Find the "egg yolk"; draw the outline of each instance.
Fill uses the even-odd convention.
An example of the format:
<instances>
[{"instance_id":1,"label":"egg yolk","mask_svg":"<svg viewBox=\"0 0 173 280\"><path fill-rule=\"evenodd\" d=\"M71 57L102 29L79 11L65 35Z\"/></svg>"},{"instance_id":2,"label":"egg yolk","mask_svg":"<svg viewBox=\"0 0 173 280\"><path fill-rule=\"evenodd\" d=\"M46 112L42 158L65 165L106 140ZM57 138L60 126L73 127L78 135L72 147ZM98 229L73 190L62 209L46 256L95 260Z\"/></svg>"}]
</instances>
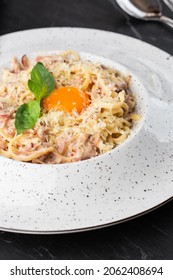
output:
<instances>
[{"instance_id":1,"label":"egg yolk","mask_svg":"<svg viewBox=\"0 0 173 280\"><path fill-rule=\"evenodd\" d=\"M75 110L79 113L84 109L90 104L90 100L88 94L87 94L83 91L77 88L73 87L63 87L56 89L47 97L43 100L43 104L44 108L48 111L50 110L54 110L58 111L59 110L67 112L71 112L74 110Z\"/></svg>"}]
</instances>

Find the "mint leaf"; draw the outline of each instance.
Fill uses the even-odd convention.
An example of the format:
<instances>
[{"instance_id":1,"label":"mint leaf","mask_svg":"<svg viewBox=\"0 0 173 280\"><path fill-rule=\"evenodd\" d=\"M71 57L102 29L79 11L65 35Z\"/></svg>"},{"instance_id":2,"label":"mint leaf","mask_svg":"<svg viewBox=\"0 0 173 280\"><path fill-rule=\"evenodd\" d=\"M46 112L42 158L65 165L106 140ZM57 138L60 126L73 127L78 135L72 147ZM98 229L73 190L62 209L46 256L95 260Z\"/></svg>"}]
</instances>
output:
<instances>
[{"instance_id":1,"label":"mint leaf","mask_svg":"<svg viewBox=\"0 0 173 280\"><path fill-rule=\"evenodd\" d=\"M28 103L21 105L18 109L16 113L15 122L15 127L17 131L17 134L19 134L23 132L25 130L32 128L35 124L39 117L40 113L41 110L39 101L33 100L34 101L29 101Z\"/></svg>"},{"instance_id":2,"label":"mint leaf","mask_svg":"<svg viewBox=\"0 0 173 280\"><path fill-rule=\"evenodd\" d=\"M20 106L17 111L16 113L15 122L15 127L17 131L17 135L28 129L32 128L35 124L39 118L41 109L40 105L40 101L44 98L48 96L55 88L55 80L51 73L47 70L41 62L38 62L34 67L31 72L31 78L28 82L28 86L30 90L34 95L36 99Z\"/></svg>"},{"instance_id":3,"label":"mint leaf","mask_svg":"<svg viewBox=\"0 0 173 280\"><path fill-rule=\"evenodd\" d=\"M49 72L41 62L38 62L34 67L31 72L31 78L28 82L28 86L30 90L35 96L36 99L40 101L44 98L48 96L55 88L55 80L51 73Z\"/></svg>"}]
</instances>

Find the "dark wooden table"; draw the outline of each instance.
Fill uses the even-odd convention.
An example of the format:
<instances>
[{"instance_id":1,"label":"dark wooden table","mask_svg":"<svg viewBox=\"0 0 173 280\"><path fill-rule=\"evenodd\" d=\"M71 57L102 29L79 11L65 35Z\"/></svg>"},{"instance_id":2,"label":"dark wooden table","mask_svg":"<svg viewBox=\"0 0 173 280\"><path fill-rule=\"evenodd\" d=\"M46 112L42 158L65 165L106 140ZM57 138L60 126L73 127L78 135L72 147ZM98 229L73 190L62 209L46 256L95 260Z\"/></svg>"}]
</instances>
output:
<instances>
[{"instance_id":1,"label":"dark wooden table","mask_svg":"<svg viewBox=\"0 0 173 280\"><path fill-rule=\"evenodd\" d=\"M131 221L118 225L103 229L88 232L73 234L40 236L42 235L26 235L0 232L0 259L106 259L173 259L173 201L146 215ZM92 28L107 30L131 36L147 42L160 48L173 55L173 31L165 26L155 22L144 22L133 19L123 13L117 6L114 0L33 0L26 1L19 0L0 0L0 35L16 31L40 27L65 26ZM173 14L163 5L165 14L173 18Z\"/></svg>"}]
</instances>

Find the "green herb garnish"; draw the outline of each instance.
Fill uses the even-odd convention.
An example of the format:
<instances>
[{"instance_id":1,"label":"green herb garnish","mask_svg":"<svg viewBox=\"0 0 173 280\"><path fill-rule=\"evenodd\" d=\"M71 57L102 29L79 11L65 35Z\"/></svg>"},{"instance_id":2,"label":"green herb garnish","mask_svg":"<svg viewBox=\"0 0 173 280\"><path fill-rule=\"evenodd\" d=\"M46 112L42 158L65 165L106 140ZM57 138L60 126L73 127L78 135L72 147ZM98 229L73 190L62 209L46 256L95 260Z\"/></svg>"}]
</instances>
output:
<instances>
[{"instance_id":1,"label":"green herb garnish","mask_svg":"<svg viewBox=\"0 0 173 280\"><path fill-rule=\"evenodd\" d=\"M15 122L15 126L17 130L17 134L19 134L23 132L23 131L31 128L34 126L40 115L41 108L40 107L40 102L36 100L32 100L34 101L29 101L28 103L21 105L18 109L16 113Z\"/></svg>"},{"instance_id":2,"label":"green herb garnish","mask_svg":"<svg viewBox=\"0 0 173 280\"><path fill-rule=\"evenodd\" d=\"M55 80L51 73L46 69L42 63L38 62L34 68L32 70L31 74L31 78L28 82L28 86L30 90L35 96L37 100L42 101L40 100L46 97L54 90L55 86Z\"/></svg>"},{"instance_id":3,"label":"green herb garnish","mask_svg":"<svg viewBox=\"0 0 173 280\"><path fill-rule=\"evenodd\" d=\"M40 115L41 109L40 103L42 99L50 95L50 94L55 88L55 80L51 73L46 69L42 63L38 62L34 67L31 72L31 78L28 82L28 86L30 90L34 95L36 99L37 100L30 101L20 106L17 110L15 118L15 127L17 131L17 134L19 134L26 130L31 128L34 126L38 119Z\"/></svg>"}]
</instances>

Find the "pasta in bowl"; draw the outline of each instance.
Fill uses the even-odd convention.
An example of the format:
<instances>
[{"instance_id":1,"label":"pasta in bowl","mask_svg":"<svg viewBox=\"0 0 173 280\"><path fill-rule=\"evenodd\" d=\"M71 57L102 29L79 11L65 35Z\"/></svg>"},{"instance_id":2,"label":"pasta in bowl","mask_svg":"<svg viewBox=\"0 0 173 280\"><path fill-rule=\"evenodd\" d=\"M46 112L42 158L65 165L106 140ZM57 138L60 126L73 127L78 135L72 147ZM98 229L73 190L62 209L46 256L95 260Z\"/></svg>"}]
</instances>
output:
<instances>
[{"instance_id":1,"label":"pasta in bowl","mask_svg":"<svg viewBox=\"0 0 173 280\"><path fill-rule=\"evenodd\" d=\"M126 68L109 60L86 54L79 54L73 51L66 51L58 53L46 53L39 55L32 59L28 59L26 55L23 56L20 62L14 57L11 68L3 70L2 78L0 84L0 155L16 160L41 164L50 164L69 163L92 158L109 152L125 141L140 128L145 118L146 96L143 89L137 86L139 82L137 78L130 74Z\"/></svg>"}]
</instances>

